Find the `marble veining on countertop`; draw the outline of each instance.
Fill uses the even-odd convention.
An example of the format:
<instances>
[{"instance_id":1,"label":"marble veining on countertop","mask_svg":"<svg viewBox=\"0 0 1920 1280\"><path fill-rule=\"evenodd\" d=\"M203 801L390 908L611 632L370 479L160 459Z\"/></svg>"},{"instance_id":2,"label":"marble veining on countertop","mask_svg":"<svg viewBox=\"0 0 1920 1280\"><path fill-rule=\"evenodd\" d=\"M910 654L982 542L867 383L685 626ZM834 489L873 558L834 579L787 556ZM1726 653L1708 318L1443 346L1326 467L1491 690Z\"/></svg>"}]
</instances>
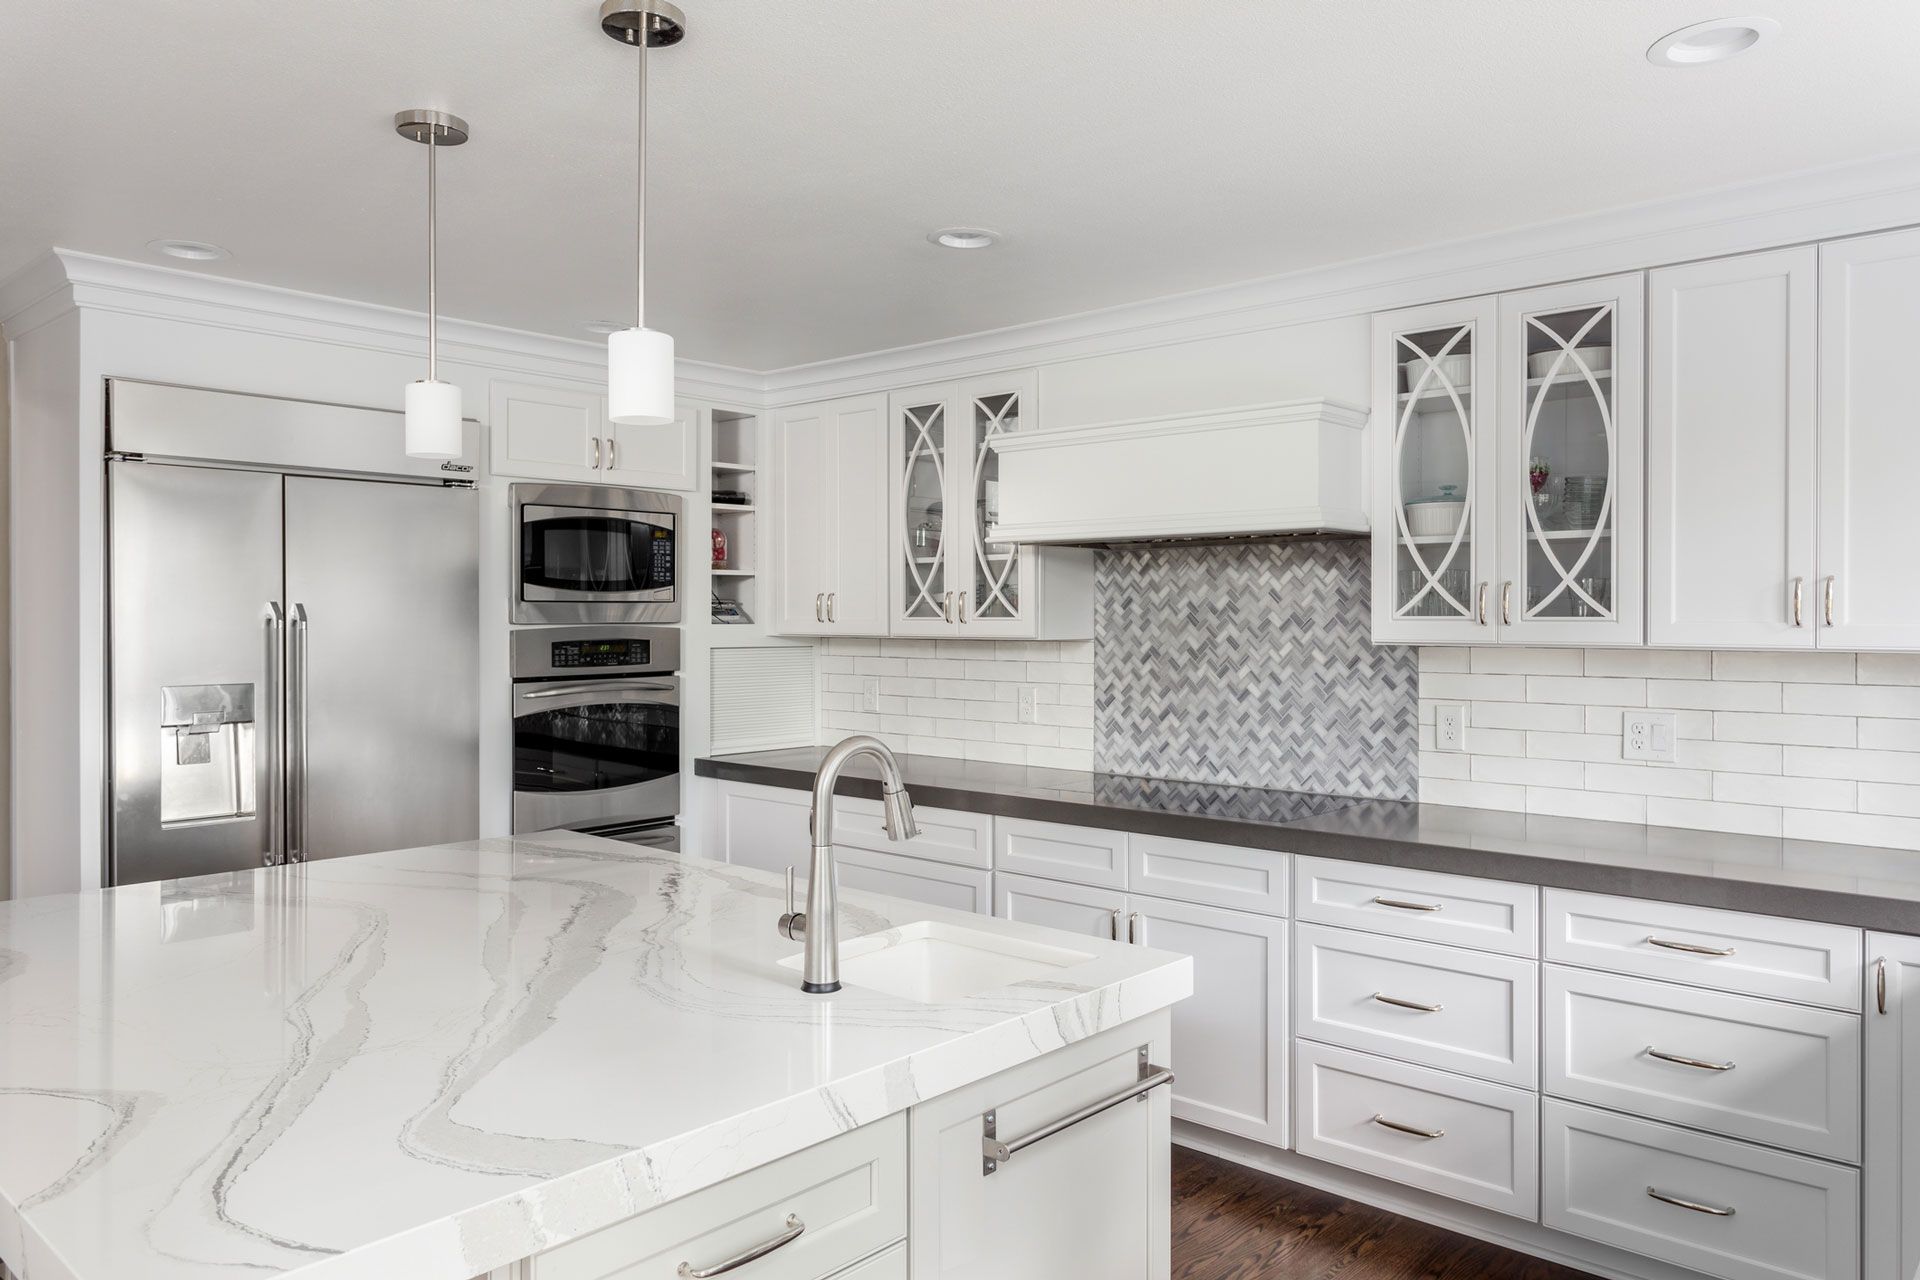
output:
<instances>
[{"instance_id":1,"label":"marble veining on countertop","mask_svg":"<svg viewBox=\"0 0 1920 1280\"><path fill-rule=\"evenodd\" d=\"M1805 919L1920 935L1920 851L1785 839L1211 784L902 754L905 781L919 804L1144 833ZM786 787L807 786L826 747L810 747L701 759L695 769L700 776ZM878 796L876 776L856 763L841 784L845 793Z\"/></svg>"},{"instance_id":2,"label":"marble veining on countertop","mask_svg":"<svg viewBox=\"0 0 1920 1280\"><path fill-rule=\"evenodd\" d=\"M23 1280L179 1280L296 1275L306 1280L465 1280L1175 1002L1191 990L1190 960L1088 938L1089 961L969 999L927 1005L852 987L833 997L806 996L781 960L799 949L775 932L784 890L773 875L579 836L484 841L0 904L0 1259ZM930 917L1026 939L1051 932L848 891L843 896L843 939Z\"/></svg>"}]
</instances>

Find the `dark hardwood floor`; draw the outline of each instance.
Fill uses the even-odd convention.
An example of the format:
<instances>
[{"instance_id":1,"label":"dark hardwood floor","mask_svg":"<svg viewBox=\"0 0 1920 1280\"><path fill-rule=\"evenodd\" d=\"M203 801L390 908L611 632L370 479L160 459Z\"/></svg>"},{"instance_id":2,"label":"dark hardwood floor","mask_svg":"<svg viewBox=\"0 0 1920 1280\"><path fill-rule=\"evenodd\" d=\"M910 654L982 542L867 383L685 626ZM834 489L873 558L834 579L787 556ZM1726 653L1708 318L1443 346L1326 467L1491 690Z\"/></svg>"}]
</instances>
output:
<instances>
[{"instance_id":1,"label":"dark hardwood floor","mask_svg":"<svg viewBox=\"0 0 1920 1280\"><path fill-rule=\"evenodd\" d=\"M1296 1184L1176 1145L1173 1152L1172 1269L1174 1280L1511 1280L1594 1280L1591 1276Z\"/></svg>"}]
</instances>

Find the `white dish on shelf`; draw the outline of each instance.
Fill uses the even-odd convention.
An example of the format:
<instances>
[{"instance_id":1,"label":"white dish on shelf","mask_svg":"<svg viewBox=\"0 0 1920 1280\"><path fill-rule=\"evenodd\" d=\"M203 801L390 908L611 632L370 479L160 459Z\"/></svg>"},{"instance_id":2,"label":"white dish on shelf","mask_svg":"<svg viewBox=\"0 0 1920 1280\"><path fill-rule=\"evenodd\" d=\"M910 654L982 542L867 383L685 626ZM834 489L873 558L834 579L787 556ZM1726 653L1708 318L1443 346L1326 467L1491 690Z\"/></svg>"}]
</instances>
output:
<instances>
[{"instance_id":1,"label":"white dish on shelf","mask_svg":"<svg viewBox=\"0 0 1920 1280\"><path fill-rule=\"evenodd\" d=\"M1466 506L1464 500L1439 501L1416 501L1407 505L1406 512L1409 531L1415 537L1451 536L1459 526Z\"/></svg>"},{"instance_id":2,"label":"white dish on shelf","mask_svg":"<svg viewBox=\"0 0 1920 1280\"><path fill-rule=\"evenodd\" d=\"M1402 392L1411 392L1425 374L1427 380L1422 390L1426 393L1441 393L1446 385L1462 391L1471 388L1471 354L1452 354L1433 360L1434 372L1427 374L1427 361L1419 358L1404 361L1401 367Z\"/></svg>"},{"instance_id":3,"label":"white dish on shelf","mask_svg":"<svg viewBox=\"0 0 1920 1280\"><path fill-rule=\"evenodd\" d=\"M1564 354L1565 358L1560 364L1560 376L1578 379L1581 375L1575 356L1589 370L1595 374L1611 372L1611 346L1577 347L1571 355L1557 349L1532 355L1528 358L1529 378L1541 378L1547 376Z\"/></svg>"}]
</instances>

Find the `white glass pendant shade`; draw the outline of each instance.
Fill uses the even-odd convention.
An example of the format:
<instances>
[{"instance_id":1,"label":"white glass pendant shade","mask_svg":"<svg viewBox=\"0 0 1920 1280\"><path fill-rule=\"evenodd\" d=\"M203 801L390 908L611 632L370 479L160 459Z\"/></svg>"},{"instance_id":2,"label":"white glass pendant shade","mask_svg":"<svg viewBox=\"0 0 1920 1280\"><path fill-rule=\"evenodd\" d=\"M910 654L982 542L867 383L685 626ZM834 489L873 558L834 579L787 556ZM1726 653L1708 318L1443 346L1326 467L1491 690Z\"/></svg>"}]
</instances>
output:
<instances>
[{"instance_id":1,"label":"white glass pendant shade","mask_svg":"<svg viewBox=\"0 0 1920 1280\"><path fill-rule=\"evenodd\" d=\"M460 457L463 451L462 397L458 385L434 380L419 380L408 384L405 393L405 443L407 456L424 459L450 459Z\"/></svg>"},{"instance_id":2,"label":"white glass pendant shade","mask_svg":"<svg viewBox=\"0 0 1920 1280\"><path fill-rule=\"evenodd\" d=\"M610 420L620 425L657 426L675 422L674 339L668 334L646 328L629 328L608 335L608 412Z\"/></svg>"}]
</instances>

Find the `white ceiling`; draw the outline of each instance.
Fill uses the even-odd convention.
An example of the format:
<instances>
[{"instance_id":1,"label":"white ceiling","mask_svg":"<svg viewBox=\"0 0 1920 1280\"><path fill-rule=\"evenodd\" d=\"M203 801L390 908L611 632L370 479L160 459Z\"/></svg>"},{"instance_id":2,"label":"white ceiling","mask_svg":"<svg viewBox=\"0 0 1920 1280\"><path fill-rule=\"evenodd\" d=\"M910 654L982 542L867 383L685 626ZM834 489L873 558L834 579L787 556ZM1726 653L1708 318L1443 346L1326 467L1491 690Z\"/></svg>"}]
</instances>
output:
<instances>
[{"instance_id":1,"label":"white ceiling","mask_svg":"<svg viewBox=\"0 0 1920 1280\"><path fill-rule=\"evenodd\" d=\"M688 0L690 39L654 59L650 322L676 334L682 356L763 370L1015 324L1919 147L1912 69L1920 63L1920 5L1903 0L1738 0L1780 20L1782 36L1732 63L1682 71L1650 67L1643 49L1664 32L1729 11L1718 0L1120 0ZM423 152L390 131L393 110L434 105L468 117L475 140L442 161L442 313L568 337L630 308L633 55L598 33L595 0L123 0L111 14L76 0L0 0L0 279L54 245L138 260L157 236L211 240L235 254L209 271L294 288L417 309L423 287ZM968 254L929 246L926 232L956 222L1000 229L1002 246Z\"/></svg>"}]
</instances>

